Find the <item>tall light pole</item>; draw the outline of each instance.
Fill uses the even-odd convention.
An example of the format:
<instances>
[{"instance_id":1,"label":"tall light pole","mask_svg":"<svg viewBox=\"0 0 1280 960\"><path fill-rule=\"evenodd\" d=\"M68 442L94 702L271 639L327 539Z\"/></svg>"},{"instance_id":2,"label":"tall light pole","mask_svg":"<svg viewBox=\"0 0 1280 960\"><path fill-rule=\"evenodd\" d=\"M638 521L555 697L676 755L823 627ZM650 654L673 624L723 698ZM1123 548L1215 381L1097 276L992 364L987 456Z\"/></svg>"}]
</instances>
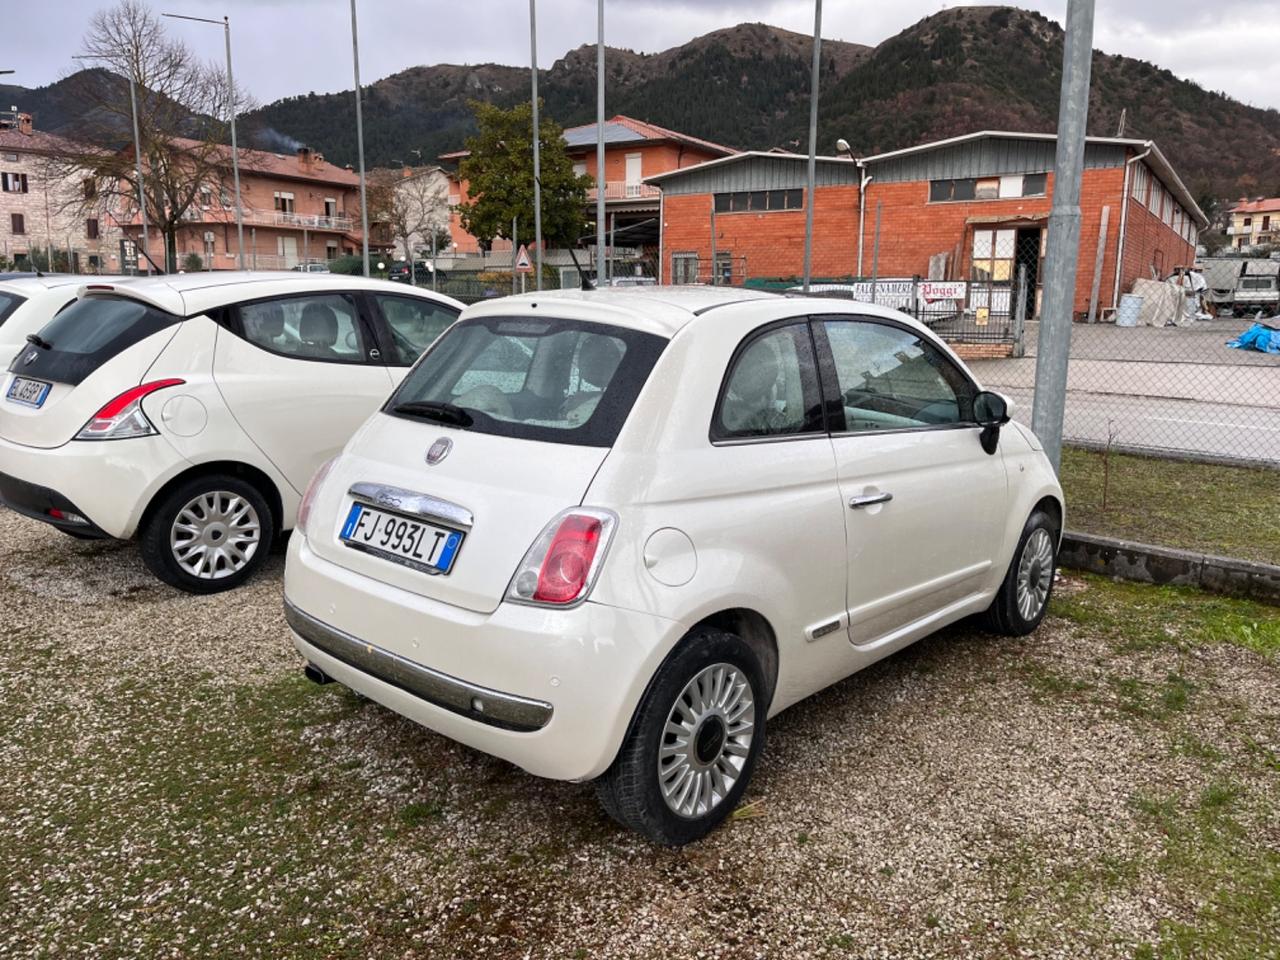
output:
<instances>
[{"instance_id":1,"label":"tall light pole","mask_svg":"<svg viewBox=\"0 0 1280 960\"><path fill-rule=\"evenodd\" d=\"M141 223L142 247L142 259L146 262L145 267L146 275L151 276L151 262L149 254L149 244L146 208L146 196L141 159L142 151L135 82L136 64L131 63L128 77L135 151L135 167L137 182L138 201ZM97 60L108 59L100 56L77 55L71 58L79 60Z\"/></svg>"},{"instance_id":2,"label":"tall light pole","mask_svg":"<svg viewBox=\"0 0 1280 960\"><path fill-rule=\"evenodd\" d=\"M363 275L367 278L370 274L370 264L368 235L369 231L368 222L365 165L363 143L362 108L361 103L362 96L359 72L358 35L356 5L356 0L350 0L351 14L357 134L359 179L362 234Z\"/></svg>"},{"instance_id":3,"label":"tall light pole","mask_svg":"<svg viewBox=\"0 0 1280 960\"><path fill-rule=\"evenodd\" d=\"M803 265L803 293L809 293L811 278L814 212L814 198L816 175L816 154L820 69L821 31L821 0L815 0L815 22L813 40L813 51L809 129L809 149L807 165L807 186L805 204L805 227Z\"/></svg>"},{"instance_id":4,"label":"tall light pole","mask_svg":"<svg viewBox=\"0 0 1280 960\"><path fill-rule=\"evenodd\" d=\"M238 265L240 270L245 270L243 218L238 158L236 97L233 76L229 17L224 15L221 21L200 17L176 14L165 13L161 16L222 26L224 31L230 119L231 147L237 230L238 254Z\"/></svg>"},{"instance_id":5,"label":"tall light pole","mask_svg":"<svg viewBox=\"0 0 1280 960\"><path fill-rule=\"evenodd\" d=\"M604 0L598 0L597 84L597 153L596 254L596 284L597 288L603 282L605 274L605 157L604 134L605 102L605 56L604 33Z\"/></svg>"},{"instance_id":6,"label":"tall light pole","mask_svg":"<svg viewBox=\"0 0 1280 960\"><path fill-rule=\"evenodd\" d=\"M535 290L541 291L543 266L540 167L540 136L536 34L536 0L530 0L531 85L533 148L535 260Z\"/></svg>"}]
</instances>

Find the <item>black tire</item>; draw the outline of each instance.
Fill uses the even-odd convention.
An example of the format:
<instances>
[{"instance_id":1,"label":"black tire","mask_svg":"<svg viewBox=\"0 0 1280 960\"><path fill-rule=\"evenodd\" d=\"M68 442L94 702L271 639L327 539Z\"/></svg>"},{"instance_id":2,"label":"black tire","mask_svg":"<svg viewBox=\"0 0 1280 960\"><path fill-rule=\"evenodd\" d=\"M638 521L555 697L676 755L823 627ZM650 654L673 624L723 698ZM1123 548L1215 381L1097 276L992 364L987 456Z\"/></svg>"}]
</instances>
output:
<instances>
[{"instance_id":1,"label":"black tire","mask_svg":"<svg viewBox=\"0 0 1280 960\"><path fill-rule=\"evenodd\" d=\"M175 488L149 510L139 534L142 555L147 568L160 580L183 591L198 594L210 594L238 587L253 575L267 558L275 536L274 519L268 504L257 488L241 479L226 475L212 475L195 478ZM236 508L237 503L246 504L251 512L238 514L242 517L253 516L257 526L256 538L251 538L248 526L224 524L219 532L217 514L210 513L207 534L211 559L207 570L201 576L180 563L170 543L170 535L180 512L196 499L211 496L216 510ZM249 556L242 563L225 554L230 546ZM220 562L214 555L222 544L223 554Z\"/></svg>"},{"instance_id":2,"label":"black tire","mask_svg":"<svg viewBox=\"0 0 1280 960\"><path fill-rule=\"evenodd\" d=\"M739 636L706 626L691 633L659 669L635 712L628 734L612 766L596 782L598 799L612 818L657 843L676 847L703 838L731 813L747 787L764 744L768 694L763 670L753 650ZM717 667L729 668L720 676L745 680L753 706L738 718L730 710L728 727L711 712L692 729L688 742L691 755L717 758L707 768L696 768L686 763L691 776L704 777L707 783L725 785L724 771L737 772L729 789L705 811L682 816L664 800L658 767L661 748L678 742L666 731L667 721L688 686L706 670ZM750 744L743 745L743 720L751 715ZM670 769L673 781L682 782L676 772L682 761L674 760ZM745 758L723 752L734 747L746 751ZM734 771L735 756L743 763Z\"/></svg>"},{"instance_id":3,"label":"black tire","mask_svg":"<svg viewBox=\"0 0 1280 960\"><path fill-rule=\"evenodd\" d=\"M985 626L993 632L1009 636L1025 636L1036 629L1046 613L1051 598L1056 569L1059 540L1059 532L1056 520L1043 509L1037 508L1028 518L1003 581L994 599L984 615ZM1032 599L1038 599L1038 606L1028 616L1026 606L1019 603L1019 581L1024 557L1034 537L1040 549L1032 548L1031 567L1026 571L1029 581L1042 585L1043 599L1032 593ZM1047 536L1049 547L1047 566L1043 559L1042 536Z\"/></svg>"}]
</instances>

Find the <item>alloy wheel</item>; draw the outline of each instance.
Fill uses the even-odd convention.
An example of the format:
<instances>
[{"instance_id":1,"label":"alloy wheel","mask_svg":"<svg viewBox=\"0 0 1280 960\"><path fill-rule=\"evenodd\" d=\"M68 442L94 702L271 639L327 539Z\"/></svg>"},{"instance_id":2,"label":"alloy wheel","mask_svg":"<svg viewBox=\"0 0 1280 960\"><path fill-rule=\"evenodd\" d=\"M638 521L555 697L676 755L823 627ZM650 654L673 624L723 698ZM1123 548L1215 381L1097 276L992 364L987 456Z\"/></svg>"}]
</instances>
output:
<instances>
[{"instance_id":1,"label":"alloy wheel","mask_svg":"<svg viewBox=\"0 0 1280 960\"><path fill-rule=\"evenodd\" d=\"M755 715L754 693L746 675L732 664L716 663L703 669L685 686L670 710L659 747L657 768L660 790L669 809L679 816L688 819L704 816L724 801L741 775L750 753Z\"/></svg>"},{"instance_id":2,"label":"alloy wheel","mask_svg":"<svg viewBox=\"0 0 1280 960\"><path fill-rule=\"evenodd\" d=\"M236 574L248 564L258 549L261 537L261 521L253 505L239 494L227 491L210 491L201 494L189 501L177 514L170 530L170 546L174 559L185 573L202 580L218 580Z\"/></svg>"},{"instance_id":3,"label":"alloy wheel","mask_svg":"<svg viewBox=\"0 0 1280 960\"><path fill-rule=\"evenodd\" d=\"M1019 613L1023 620L1030 622L1038 616L1047 600L1053 577L1053 543L1049 532L1042 527L1033 531L1026 541L1019 562L1016 585L1016 597Z\"/></svg>"}]
</instances>

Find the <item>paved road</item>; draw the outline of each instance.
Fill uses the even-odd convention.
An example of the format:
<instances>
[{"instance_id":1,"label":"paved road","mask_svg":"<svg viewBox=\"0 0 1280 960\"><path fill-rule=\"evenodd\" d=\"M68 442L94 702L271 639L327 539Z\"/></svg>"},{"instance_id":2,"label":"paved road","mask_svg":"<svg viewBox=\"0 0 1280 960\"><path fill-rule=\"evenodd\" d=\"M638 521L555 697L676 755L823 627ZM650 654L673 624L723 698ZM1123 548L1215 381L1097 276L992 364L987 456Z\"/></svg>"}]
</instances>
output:
<instances>
[{"instance_id":1,"label":"paved road","mask_svg":"<svg viewBox=\"0 0 1280 960\"><path fill-rule=\"evenodd\" d=\"M1112 325L1073 326L1064 439L1082 442L1105 444L1111 431L1118 447L1171 451L1280 464L1280 357L1227 348L1224 343L1249 326L1250 320L1215 320L1181 328L1118 328ZM1030 356L1019 359L974 361L969 364L984 385L1012 396L1016 403L1015 418L1030 422L1036 360L1034 356L1039 325L1029 324L1027 340Z\"/></svg>"}]
</instances>

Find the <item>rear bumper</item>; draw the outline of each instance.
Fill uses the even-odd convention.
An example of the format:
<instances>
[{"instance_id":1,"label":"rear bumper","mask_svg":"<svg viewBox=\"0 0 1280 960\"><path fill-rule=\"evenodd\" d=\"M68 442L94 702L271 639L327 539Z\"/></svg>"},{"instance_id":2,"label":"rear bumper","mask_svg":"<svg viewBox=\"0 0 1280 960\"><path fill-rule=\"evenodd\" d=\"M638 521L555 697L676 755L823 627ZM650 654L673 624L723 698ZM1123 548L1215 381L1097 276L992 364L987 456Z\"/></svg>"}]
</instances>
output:
<instances>
[{"instance_id":1,"label":"rear bumper","mask_svg":"<svg viewBox=\"0 0 1280 960\"><path fill-rule=\"evenodd\" d=\"M465 610L369 578L315 555L302 535L290 539L285 578L286 612L299 653L333 679L440 734L513 763L535 775L564 780L586 780L602 774L613 761L651 676L684 629L675 621L589 602L567 611L502 603L489 615Z\"/></svg>"},{"instance_id":2,"label":"rear bumper","mask_svg":"<svg viewBox=\"0 0 1280 960\"><path fill-rule=\"evenodd\" d=\"M114 441L72 441L55 448L30 447L0 439L0 498L15 511L66 529L98 536L125 539L131 538L152 495L161 485L189 464L162 435ZM47 514L49 508L72 511L86 518L87 524L63 524Z\"/></svg>"},{"instance_id":3,"label":"rear bumper","mask_svg":"<svg viewBox=\"0 0 1280 960\"><path fill-rule=\"evenodd\" d=\"M58 491L0 472L0 503L17 513L84 536L105 539L111 537L89 520L82 509Z\"/></svg>"}]
</instances>

